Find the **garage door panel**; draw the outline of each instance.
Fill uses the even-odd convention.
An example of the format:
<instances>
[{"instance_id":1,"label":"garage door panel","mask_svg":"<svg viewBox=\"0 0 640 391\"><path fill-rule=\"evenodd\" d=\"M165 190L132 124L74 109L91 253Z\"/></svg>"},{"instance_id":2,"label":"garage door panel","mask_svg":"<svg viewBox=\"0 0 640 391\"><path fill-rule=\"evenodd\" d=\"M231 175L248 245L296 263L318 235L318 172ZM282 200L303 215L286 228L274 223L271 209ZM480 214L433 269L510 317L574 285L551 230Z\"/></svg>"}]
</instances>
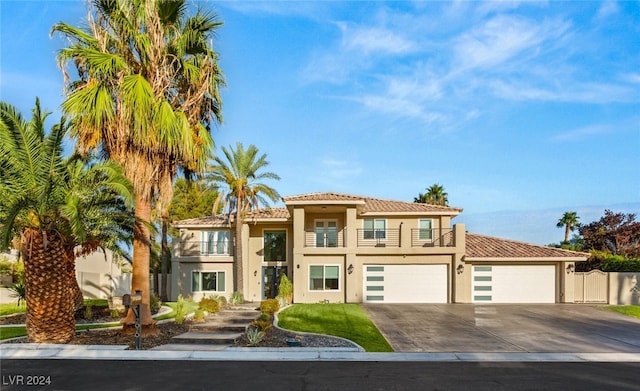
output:
<instances>
[{"instance_id":1,"label":"garage door panel","mask_svg":"<svg viewBox=\"0 0 640 391\"><path fill-rule=\"evenodd\" d=\"M556 280L555 275L555 265L491 265L489 266L474 266L473 279L473 302L478 303L555 303Z\"/></svg>"},{"instance_id":2,"label":"garage door panel","mask_svg":"<svg viewBox=\"0 0 640 391\"><path fill-rule=\"evenodd\" d=\"M371 265L365 266L364 283L364 302L403 303L447 303L447 265Z\"/></svg>"}]
</instances>

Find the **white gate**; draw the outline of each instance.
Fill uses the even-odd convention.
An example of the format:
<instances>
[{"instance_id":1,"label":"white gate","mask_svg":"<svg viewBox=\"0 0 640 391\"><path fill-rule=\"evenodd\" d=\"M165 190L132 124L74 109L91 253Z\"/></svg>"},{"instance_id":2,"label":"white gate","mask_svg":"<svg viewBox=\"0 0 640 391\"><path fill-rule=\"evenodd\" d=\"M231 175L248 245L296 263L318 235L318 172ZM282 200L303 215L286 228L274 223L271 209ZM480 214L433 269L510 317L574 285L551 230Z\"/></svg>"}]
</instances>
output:
<instances>
[{"instance_id":1,"label":"white gate","mask_svg":"<svg viewBox=\"0 0 640 391\"><path fill-rule=\"evenodd\" d=\"M575 303L601 303L606 304L610 301L608 300L609 284L609 278L608 273L597 270L593 270L588 272L575 272Z\"/></svg>"}]
</instances>

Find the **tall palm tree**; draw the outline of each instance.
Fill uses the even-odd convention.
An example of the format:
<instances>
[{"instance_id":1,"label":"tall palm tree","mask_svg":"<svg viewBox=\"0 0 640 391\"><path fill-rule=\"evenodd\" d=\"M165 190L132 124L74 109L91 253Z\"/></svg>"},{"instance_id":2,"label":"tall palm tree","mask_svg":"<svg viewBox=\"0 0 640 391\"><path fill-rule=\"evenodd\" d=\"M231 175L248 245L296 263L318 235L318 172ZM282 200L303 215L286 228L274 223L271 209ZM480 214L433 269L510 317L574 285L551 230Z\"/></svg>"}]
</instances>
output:
<instances>
[{"instance_id":1,"label":"tall palm tree","mask_svg":"<svg viewBox=\"0 0 640 391\"><path fill-rule=\"evenodd\" d=\"M557 225L558 228L564 227L565 229L564 243L568 243L569 239L569 234L576 229L579 225L579 218L576 211L570 212L565 212L562 217L558 220Z\"/></svg>"},{"instance_id":2,"label":"tall palm tree","mask_svg":"<svg viewBox=\"0 0 640 391\"><path fill-rule=\"evenodd\" d=\"M51 30L67 37L71 44L59 52L58 60L66 80L67 96L62 108L73 122L72 136L76 138L78 150L83 153L94 150L123 167L124 173L134 186L136 223L134 229L132 290L141 290L143 295L141 317L145 335L157 332L150 311L149 278L151 204L156 196L160 211L171 201L172 182L179 169L188 172L201 172L212 153L213 141L209 132L210 126L222 122L220 88L225 83L218 62L218 54L212 49L214 33L222 24L213 13L198 10L194 16L188 17L186 1L118 0L94 0L89 6L88 27L83 29L59 22ZM78 78L70 81L66 68L68 63L78 70ZM124 322L125 329L133 327L134 317L131 310Z\"/></svg>"},{"instance_id":3,"label":"tall palm tree","mask_svg":"<svg viewBox=\"0 0 640 391\"><path fill-rule=\"evenodd\" d=\"M419 193L419 196L414 198L414 203L426 203L435 205L448 206L448 194L444 191L444 187L438 184L434 184L428 188L426 193Z\"/></svg>"},{"instance_id":4,"label":"tall palm tree","mask_svg":"<svg viewBox=\"0 0 640 391\"><path fill-rule=\"evenodd\" d=\"M96 211L94 207L97 200L105 194L120 192L125 194L130 191L129 185L117 166L107 163L96 164L89 167L79 166L74 159L64 159L62 155L62 140L69 127L64 118L45 135L44 122L48 114L42 112L37 98L31 121L26 122L14 107L4 102L0 103L0 178L0 213L3 217L3 223L0 227L0 247L6 247L11 240L18 235L25 269L24 281L26 288L27 316L26 322L28 339L33 342L66 343L75 335L74 304L76 282L73 267L73 247L90 248L97 244L96 229L89 221Z\"/></svg>"},{"instance_id":5,"label":"tall palm tree","mask_svg":"<svg viewBox=\"0 0 640 391\"><path fill-rule=\"evenodd\" d=\"M269 164L266 153L258 156L259 151L256 146L251 145L245 150L242 143L237 142L235 151L232 146L222 148L226 161L219 156L214 158L214 162L208 174L208 179L228 187L228 191L226 195L226 202L229 214L234 214L235 232L235 260L234 265L235 291L245 294L244 287L242 243L242 227L245 214L256 208L261 204L268 205L266 197L272 201L277 201L280 197L276 190L260 181L267 179L280 180L279 176L271 172L260 172Z\"/></svg>"}]
</instances>

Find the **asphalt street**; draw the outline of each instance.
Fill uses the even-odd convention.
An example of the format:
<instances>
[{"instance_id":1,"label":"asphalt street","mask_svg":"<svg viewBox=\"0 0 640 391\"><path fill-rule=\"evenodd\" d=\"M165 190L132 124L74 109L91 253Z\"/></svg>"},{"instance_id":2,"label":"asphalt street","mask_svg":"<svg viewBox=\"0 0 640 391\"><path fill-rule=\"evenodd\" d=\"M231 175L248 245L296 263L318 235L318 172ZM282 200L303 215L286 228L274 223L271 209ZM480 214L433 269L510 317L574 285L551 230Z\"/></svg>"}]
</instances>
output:
<instances>
[{"instance_id":1,"label":"asphalt street","mask_svg":"<svg viewBox=\"0 0 640 391\"><path fill-rule=\"evenodd\" d=\"M299 390L560 390L637 390L640 383L640 362L629 363L621 362L451 362L421 362L403 361L377 362L251 361L126 361L41 359L37 360L2 360L2 390L116 390L120 391L159 390L254 390L258 389Z\"/></svg>"}]
</instances>

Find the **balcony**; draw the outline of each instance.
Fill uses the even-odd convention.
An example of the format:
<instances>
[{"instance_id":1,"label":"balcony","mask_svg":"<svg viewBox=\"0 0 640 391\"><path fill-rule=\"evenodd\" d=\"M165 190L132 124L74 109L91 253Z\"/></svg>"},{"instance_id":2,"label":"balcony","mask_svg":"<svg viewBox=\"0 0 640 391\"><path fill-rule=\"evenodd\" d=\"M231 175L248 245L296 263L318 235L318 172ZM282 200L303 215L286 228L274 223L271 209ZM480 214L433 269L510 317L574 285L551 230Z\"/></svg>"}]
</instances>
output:
<instances>
[{"instance_id":1,"label":"balcony","mask_svg":"<svg viewBox=\"0 0 640 391\"><path fill-rule=\"evenodd\" d=\"M400 229L357 229L357 247L400 247Z\"/></svg>"},{"instance_id":2,"label":"balcony","mask_svg":"<svg viewBox=\"0 0 640 391\"><path fill-rule=\"evenodd\" d=\"M345 247L345 231L325 230L310 230L306 229L305 232L305 240L304 247L327 248L340 248Z\"/></svg>"},{"instance_id":3,"label":"balcony","mask_svg":"<svg viewBox=\"0 0 640 391\"><path fill-rule=\"evenodd\" d=\"M411 229L411 247L455 247L454 232L451 228L443 228L441 229Z\"/></svg>"},{"instance_id":4,"label":"balcony","mask_svg":"<svg viewBox=\"0 0 640 391\"><path fill-rule=\"evenodd\" d=\"M179 256L229 256L233 254L233 247L230 240L222 240L213 242L205 241L182 241L178 242Z\"/></svg>"}]
</instances>

